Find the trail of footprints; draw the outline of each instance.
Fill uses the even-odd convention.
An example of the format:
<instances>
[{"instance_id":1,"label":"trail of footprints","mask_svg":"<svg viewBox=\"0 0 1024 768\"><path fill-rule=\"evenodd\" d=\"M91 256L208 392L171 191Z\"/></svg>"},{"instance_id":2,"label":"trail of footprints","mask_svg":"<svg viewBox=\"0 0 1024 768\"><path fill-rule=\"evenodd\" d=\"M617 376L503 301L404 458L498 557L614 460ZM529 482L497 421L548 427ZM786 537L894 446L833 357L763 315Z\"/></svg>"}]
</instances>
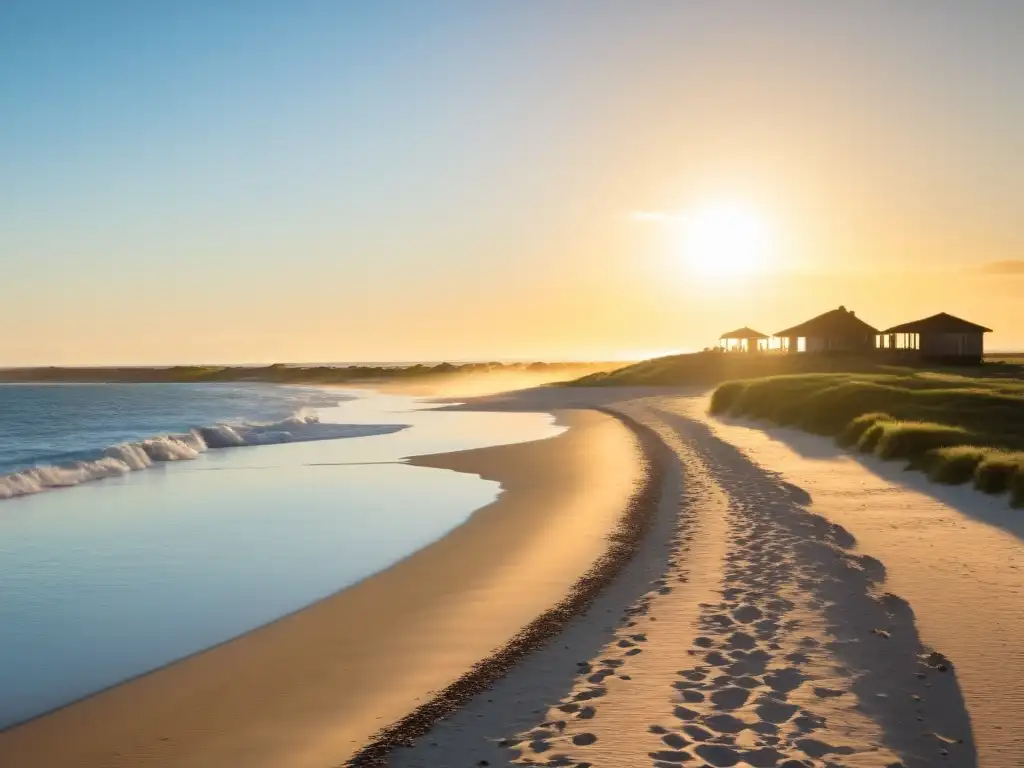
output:
<instances>
[{"instance_id":1,"label":"trail of footprints","mask_svg":"<svg viewBox=\"0 0 1024 768\"><path fill-rule=\"evenodd\" d=\"M639 742L648 739L650 765L660 768L682 765L702 767L769 766L780 768L839 768L843 766L885 766L905 768L893 752L881 745L877 726L864 713L855 675L834 652L842 622L829 615L828 593L821 584L862 592L872 608L886 615L880 601L866 591L882 567L875 560L844 551L853 541L846 532L811 514L804 519L781 516L754 493L747 504L730 503L729 524L733 532L724 565L724 580L719 602L700 604L699 632L689 647L679 641L680 667L665 696L669 709L642 734L631 735ZM598 743L598 735L585 726L599 715L608 677L630 681L630 661L643 652L647 636L640 623L657 620L649 614L653 603L671 591L671 580L687 581L683 565L688 545L685 505L668 574L626 612L612 654L595 662L578 662L578 682L572 693L552 710L559 715L517 739L502 741L517 764L590 768L586 749ZM944 764L955 742L921 728L931 738L928 761L905 766ZM924 723L921 695L910 695L901 687L904 714ZM920 661L917 682L943 668L932 659ZM823 558L839 559L854 578L839 576Z\"/></svg>"}]
</instances>

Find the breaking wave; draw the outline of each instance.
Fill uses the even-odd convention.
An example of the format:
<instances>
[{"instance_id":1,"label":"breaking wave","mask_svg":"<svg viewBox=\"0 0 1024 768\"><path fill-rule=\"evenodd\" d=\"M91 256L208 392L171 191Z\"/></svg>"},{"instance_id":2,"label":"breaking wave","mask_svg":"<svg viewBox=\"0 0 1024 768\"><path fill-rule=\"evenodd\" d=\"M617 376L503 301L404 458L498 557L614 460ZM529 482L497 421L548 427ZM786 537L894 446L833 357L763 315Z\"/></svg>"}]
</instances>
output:
<instances>
[{"instance_id":1,"label":"breaking wave","mask_svg":"<svg viewBox=\"0 0 1024 768\"><path fill-rule=\"evenodd\" d=\"M208 450L215 449L334 439L386 434L403 430L407 425L350 425L321 423L317 416L300 413L282 421L269 424L221 424L193 429L184 433L163 435L140 441L123 443L107 447L101 457L47 466L39 466L0 476L0 500L38 493L50 489L68 487L95 480L122 475L147 468L159 463L194 459Z\"/></svg>"}]
</instances>

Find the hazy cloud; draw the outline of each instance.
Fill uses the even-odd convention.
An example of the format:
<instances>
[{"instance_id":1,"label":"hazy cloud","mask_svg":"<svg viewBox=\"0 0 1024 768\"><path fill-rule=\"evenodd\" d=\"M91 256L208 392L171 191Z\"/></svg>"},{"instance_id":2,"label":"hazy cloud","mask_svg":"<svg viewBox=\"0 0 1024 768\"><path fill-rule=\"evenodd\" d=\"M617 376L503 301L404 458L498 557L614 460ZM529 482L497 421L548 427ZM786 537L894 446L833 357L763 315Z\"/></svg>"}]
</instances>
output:
<instances>
[{"instance_id":1,"label":"hazy cloud","mask_svg":"<svg viewBox=\"0 0 1024 768\"><path fill-rule=\"evenodd\" d=\"M989 262L980 266L977 270L984 274L995 275L1024 275L1024 260L1004 260Z\"/></svg>"}]
</instances>

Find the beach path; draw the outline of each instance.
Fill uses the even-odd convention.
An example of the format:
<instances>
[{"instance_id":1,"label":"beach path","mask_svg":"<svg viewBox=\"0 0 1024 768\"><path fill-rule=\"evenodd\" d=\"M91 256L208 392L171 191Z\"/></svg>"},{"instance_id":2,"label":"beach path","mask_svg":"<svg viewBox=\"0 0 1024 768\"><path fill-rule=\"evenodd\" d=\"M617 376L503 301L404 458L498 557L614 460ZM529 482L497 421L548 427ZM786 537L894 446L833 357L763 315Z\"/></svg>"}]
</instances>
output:
<instances>
[{"instance_id":1,"label":"beach path","mask_svg":"<svg viewBox=\"0 0 1024 768\"><path fill-rule=\"evenodd\" d=\"M936 599L924 600L932 612L923 634L912 602L889 581L885 564L803 487L801 471L784 473L746 449L750 439L707 416L704 396L654 395L637 391L538 393L523 395L518 407L535 407L548 398L611 408L660 434L669 466L657 519L642 549L615 583L551 645L532 655L478 700L443 721L412 747L393 752L389 766L534 764L556 766L879 766L1010 766L1017 736L971 720L977 694L992 700L993 674L967 698L961 684L961 664L974 672L978 647L949 656L950 634L930 631L941 615L954 627L961 609ZM492 407L517 407L515 398L501 398Z\"/></svg>"}]
</instances>

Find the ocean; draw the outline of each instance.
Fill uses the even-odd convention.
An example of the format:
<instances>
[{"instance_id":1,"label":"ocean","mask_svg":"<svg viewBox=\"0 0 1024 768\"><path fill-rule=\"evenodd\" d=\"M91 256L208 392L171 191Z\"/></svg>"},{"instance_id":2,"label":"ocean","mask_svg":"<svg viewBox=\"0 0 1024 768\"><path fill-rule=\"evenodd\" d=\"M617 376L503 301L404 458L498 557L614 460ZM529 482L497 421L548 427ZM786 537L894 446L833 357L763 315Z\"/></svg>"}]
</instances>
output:
<instances>
[{"instance_id":1,"label":"ocean","mask_svg":"<svg viewBox=\"0 0 1024 768\"><path fill-rule=\"evenodd\" d=\"M547 414L447 412L411 397L253 384L0 385L0 729L236 636L303 607L380 570L437 539L495 498L499 485L474 476L404 464L409 456L547 438L561 431Z\"/></svg>"}]
</instances>

